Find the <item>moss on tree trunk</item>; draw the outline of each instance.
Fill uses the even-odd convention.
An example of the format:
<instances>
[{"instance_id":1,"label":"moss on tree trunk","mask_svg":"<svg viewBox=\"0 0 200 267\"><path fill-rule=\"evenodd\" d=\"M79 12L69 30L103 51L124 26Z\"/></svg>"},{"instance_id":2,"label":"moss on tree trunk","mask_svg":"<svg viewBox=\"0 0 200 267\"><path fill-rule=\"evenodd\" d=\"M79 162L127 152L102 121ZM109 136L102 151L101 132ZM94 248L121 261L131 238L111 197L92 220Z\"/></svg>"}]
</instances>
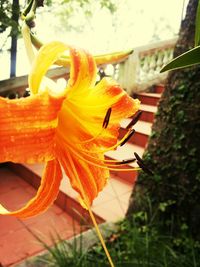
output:
<instances>
[{"instance_id":1,"label":"moss on tree trunk","mask_svg":"<svg viewBox=\"0 0 200 267\"><path fill-rule=\"evenodd\" d=\"M200 240L200 142L200 65L194 67L181 70L172 71L168 76L164 92L161 98L152 131L148 146L143 158L146 164L154 171L154 175L150 176L145 173L141 173L138 178L138 183L133 192L127 214L128 215L144 209L149 210L146 196L148 196L152 210L157 213L157 218L165 229L172 226L169 222L173 220L173 229L169 229L178 233L182 225L188 225L193 234ZM175 47L174 56L181 54L194 46L194 42L195 20L198 0L190 0L188 5L185 19L182 21L179 34L179 38Z\"/></svg>"}]
</instances>

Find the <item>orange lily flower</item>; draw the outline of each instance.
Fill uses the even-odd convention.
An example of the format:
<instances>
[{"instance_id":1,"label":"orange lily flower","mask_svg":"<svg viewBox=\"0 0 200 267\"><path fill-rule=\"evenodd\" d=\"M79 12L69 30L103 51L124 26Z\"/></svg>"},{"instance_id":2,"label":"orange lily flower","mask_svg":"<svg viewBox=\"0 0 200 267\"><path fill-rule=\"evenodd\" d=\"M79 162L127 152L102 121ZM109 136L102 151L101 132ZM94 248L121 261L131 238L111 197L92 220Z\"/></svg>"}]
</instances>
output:
<instances>
[{"instance_id":1,"label":"orange lily flower","mask_svg":"<svg viewBox=\"0 0 200 267\"><path fill-rule=\"evenodd\" d=\"M117 140L120 121L124 118L129 117L139 109L139 100L135 100L130 97L111 78L105 78L95 85L97 72L96 64L92 56L84 50L68 46L60 42L51 42L40 49L34 61L29 78L29 88L32 96L13 100L0 98L0 144L1 149L0 162L9 161L23 163L47 162L42 178L41 184L35 197L28 202L24 207L16 211L9 211L0 204L0 214L7 215L13 215L20 218L27 218L43 212L51 205L58 195L60 182L62 178L61 165L69 178L72 186L79 193L81 204L87 208L91 206L93 200L106 184L110 169L122 169L118 161L104 160L104 152L114 149L131 135L131 129L127 129L127 133L121 141ZM59 91L59 85L44 76L48 69L65 51L69 49L71 59L70 78L66 87Z\"/></svg>"}]
</instances>

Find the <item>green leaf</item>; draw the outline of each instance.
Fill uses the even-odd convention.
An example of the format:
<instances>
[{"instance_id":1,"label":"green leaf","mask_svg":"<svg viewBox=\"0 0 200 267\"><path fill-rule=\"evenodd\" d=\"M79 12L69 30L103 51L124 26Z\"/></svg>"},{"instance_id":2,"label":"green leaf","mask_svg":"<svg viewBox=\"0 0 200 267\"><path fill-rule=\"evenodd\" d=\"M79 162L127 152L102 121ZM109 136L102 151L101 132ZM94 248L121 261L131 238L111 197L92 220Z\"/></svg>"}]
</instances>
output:
<instances>
[{"instance_id":1,"label":"green leaf","mask_svg":"<svg viewBox=\"0 0 200 267\"><path fill-rule=\"evenodd\" d=\"M200 1L198 1L197 13L196 14L195 29L195 46L196 46L200 45Z\"/></svg>"},{"instance_id":2,"label":"green leaf","mask_svg":"<svg viewBox=\"0 0 200 267\"><path fill-rule=\"evenodd\" d=\"M174 59L162 68L160 72L162 73L163 72L170 70L178 69L195 65L200 63L200 46L198 46L182 54Z\"/></svg>"}]
</instances>

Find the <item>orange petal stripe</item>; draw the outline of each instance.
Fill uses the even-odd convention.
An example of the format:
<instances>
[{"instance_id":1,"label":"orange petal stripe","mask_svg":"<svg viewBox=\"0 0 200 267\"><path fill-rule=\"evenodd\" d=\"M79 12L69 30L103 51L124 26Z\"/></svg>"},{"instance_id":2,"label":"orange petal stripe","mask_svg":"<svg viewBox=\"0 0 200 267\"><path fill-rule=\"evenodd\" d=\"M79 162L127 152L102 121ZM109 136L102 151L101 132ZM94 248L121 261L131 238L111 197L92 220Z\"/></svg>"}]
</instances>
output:
<instances>
[{"instance_id":1,"label":"orange petal stripe","mask_svg":"<svg viewBox=\"0 0 200 267\"><path fill-rule=\"evenodd\" d=\"M15 216L19 218L28 218L43 212L53 203L57 196L59 192L59 188L62 177L62 172L58 161L56 160L52 160L47 163L41 182L41 184L35 197L30 200L25 207L24 207L17 211L10 212L7 210L1 205L0 206L0 214L5 215L11 215Z\"/></svg>"},{"instance_id":2,"label":"orange petal stripe","mask_svg":"<svg viewBox=\"0 0 200 267\"><path fill-rule=\"evenodd\" d=\"M64 146L58 150L57 151L59 160L64 169L65 172L70 180L71 186L80 194L81 198L87 205L91 205L93 200L97 197L98 193L102 190L107 182L108 176L109 178L109 173L108 169L99 168L82 160L75 155L73 151L68 149ZM96 161L100 157L104 158L103 156L97 155Z\"/></svg>"},{"instance_id":3,"label":"orange petal stripe","mask_svg":"<svg viewBox=\"0 0 200 267\"><path fill-rule=\"evenodd\" d=\"M12 161L13 162L25 162L29 163L46 161L54 158L54 145L55 129L57 126L57 117L63 101L63 97L57 98L49 96L48 93L44 93L24 98L13 100L0 97L0 110L4 112L0 112L0 145L1 149L0 158L0 162Z\"/></svg>"},{"instance_id":4,"label":"orange petal stripe","mask_svg":"<svg viewBox=\"0 0 200 267\"><path fill-rule=\"evenodd\" d=\"M71 65L70 74L69 88L73 89L72 94L76 94L80 95L80 94L88 91L89 87L93 87L95 84L97 71L96 64L92 56L84 50L82 49L78 49L70 48Z\"/></svg>"}]
</instances>

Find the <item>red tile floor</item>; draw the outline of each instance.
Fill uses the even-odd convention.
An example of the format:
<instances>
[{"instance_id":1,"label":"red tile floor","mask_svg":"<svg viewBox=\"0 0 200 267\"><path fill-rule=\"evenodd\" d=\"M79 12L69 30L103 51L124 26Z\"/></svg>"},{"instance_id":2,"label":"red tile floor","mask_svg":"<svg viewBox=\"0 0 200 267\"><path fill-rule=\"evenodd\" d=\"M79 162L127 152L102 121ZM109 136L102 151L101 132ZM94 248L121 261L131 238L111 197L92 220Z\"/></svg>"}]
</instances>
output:
<instances>
[{"instance_id":1,"label":"red tile floor","mask_svg":"<svg viewBox=\"0 0 200 267\"><path fill-rule=\"evenodd\" d=\"M72 190L68 180L65 175L61 184L61 191L63 190L65 196L69 196L72 198L66 197L63 202L61 197L60 199L62 203L58 204L62 207L60 208L56 205L54 205L43 214L26 220L20 220L13 217L0 216L0 266L15 266L16 263L36 254L44 249L34 236L34 234L38 235L46 242L50 244L51 234L55 234L57 233L64 239L68 239L74 235L79 233L83 228L74 218L87 224L87 227L91 226L91 222L87 218L86 214L82 214L79 203L77 202L76 197L77 193ZM32 173L35 173L41 176L43 165L37 165L37 164L30 167L32 174L23 171L23 176L26 175L28 183L23 179L19 176L6 167L0 166L0 203L4 205L9 209L14 210L18 209L24 205L31 198L36 194L36 189L31 185L30 180L32 179L38 182L35 175ZM128 202L132 189L132 184L127 183L112 175L107 186L105 188L94 201L92 208L97 220L100 222L105 221L115 221L124 217L128 206ZM80 219L84 217L84 221Z\"/></svg>"},{"instance_id":2,"label":"red tile floor","mask_svg":"<svg viewBox=\"0 0 200 267\"><path fill-rule=\"evenodd\" d=\"M50 238L51 234L55 234L57 233L64 239L70 238L73 235L80 232L80 225L65 212L54 204L51 208L41 215L25 220L20 220L14 217L6 216L0 216L0 266L13 266L18 262L35 254L43 250L42 244L41 246L34 236L36 234L49 244L51 243ZM13 210L20 208L35 194L36 190L26 182L9 170L3 167L0 167L0 203Z\"/></svg>"}]
</instances>

